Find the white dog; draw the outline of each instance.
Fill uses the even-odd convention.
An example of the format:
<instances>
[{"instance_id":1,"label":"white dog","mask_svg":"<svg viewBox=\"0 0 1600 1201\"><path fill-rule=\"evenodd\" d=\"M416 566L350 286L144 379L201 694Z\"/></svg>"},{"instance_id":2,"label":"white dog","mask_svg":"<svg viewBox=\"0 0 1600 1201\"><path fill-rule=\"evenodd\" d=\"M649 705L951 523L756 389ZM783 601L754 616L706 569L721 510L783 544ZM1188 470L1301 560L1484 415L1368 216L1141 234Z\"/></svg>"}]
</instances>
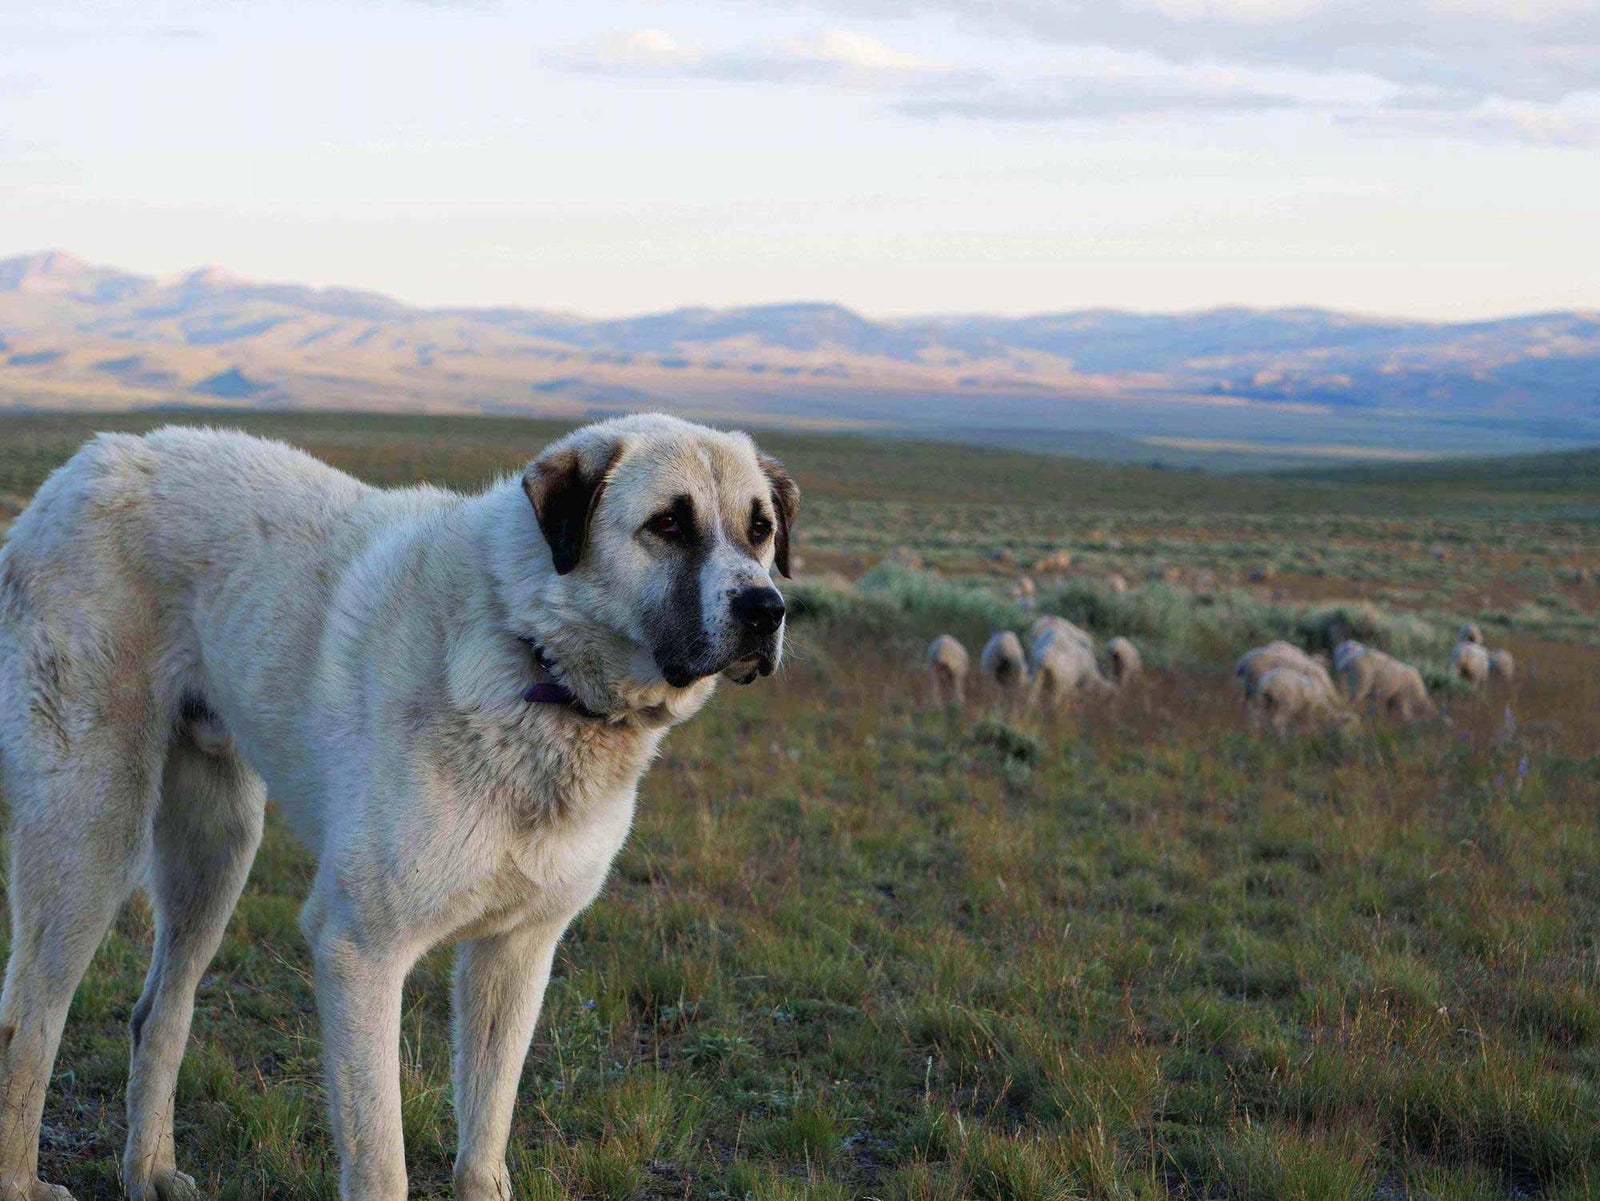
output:
<instances>
[{"instance_id":1,"label":"white dog","mask_svg":"<svg viewBox=\"0 0 1600 1201\"><path fill-rule=\"evenodd\" d=\"M561 932L598 891L631 823L637 786L666 729L703 706L721 673L745 684L779 664L785 607L769 571L786 573L799 492L780 464L759 456L749 438L650 414L582 428L550 446L524 473L469 499L431 488L377 491L285 445L231 433L168 428L142 438L102 434L48 479L0 552L0 768L12 813L10 891L13 936L0 1009L0 1201L59 1201L67 1192L37 1180L37 1146L45 1091L73 992L118 908L136 886L149 888L157 929L152 964L133 1016L124 1188L136 1200L187 1196L194 1184L174 1163L173 1093L198 981L217 946L258 844L268 792L320 864L301 925L312 947L342 1197L372 1201L406 1196L399 1084L401 981L429 946L456 941L454 1086L459 1132L455 1195L468 1201L504 1201L512 1195L504 1160L517 1084Z\"/></svg>"}]
</instances>

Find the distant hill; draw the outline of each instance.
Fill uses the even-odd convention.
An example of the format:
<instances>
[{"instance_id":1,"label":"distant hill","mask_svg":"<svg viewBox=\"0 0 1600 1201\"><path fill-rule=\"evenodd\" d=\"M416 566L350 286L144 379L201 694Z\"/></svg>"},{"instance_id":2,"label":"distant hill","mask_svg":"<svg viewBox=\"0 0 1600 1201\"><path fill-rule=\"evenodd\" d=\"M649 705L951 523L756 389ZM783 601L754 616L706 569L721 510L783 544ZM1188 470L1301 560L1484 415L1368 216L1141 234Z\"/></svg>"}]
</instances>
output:
<instances>
[{"instance_id":1,"label":"distant hill","mask_svg":"<svg viewBox=\"0 0 1600 1201\"><path fill-rule=\"evenodd\" d=\"M1479 494L1490 491L1514 493L1568 493L1600 499L1600 446L1576 450L1523 455L1456 458L1430 463L1367 465L1273 473L1283 478L1333 482L1404 486L1411 489L1468 489Z\"/></svg>"},{"instance_id":2,"label":"distant hill","mask_svg":"<svg viewBox=\"0 0 1600 1201\"><path fill-rule=\"evenodd\" d=\"M105 409L177 404L538 414L563 417L663 406L706 417L739 415L797 426L907 430L949 437L981 425L986 440L1025 444L1073 432L1176 447L1213 440L1257 441L1291 455L1296 442L1385 446L1398 451L1494 449L1509 434L1521 440L1505 450L1600 439L1600 312L1562 312L1460 324L1374 319L1315 309L1225 310L1157 316L1096 310L1013 318L967 314L877 321L832 303L799 303L723 309L689 308L623 319L591 320L563 312L504 308L416 308L367 291L245 281L212 267L161 280L90 264L59 251L0 260L0 407Z\"/></svg>"}]
</instances>

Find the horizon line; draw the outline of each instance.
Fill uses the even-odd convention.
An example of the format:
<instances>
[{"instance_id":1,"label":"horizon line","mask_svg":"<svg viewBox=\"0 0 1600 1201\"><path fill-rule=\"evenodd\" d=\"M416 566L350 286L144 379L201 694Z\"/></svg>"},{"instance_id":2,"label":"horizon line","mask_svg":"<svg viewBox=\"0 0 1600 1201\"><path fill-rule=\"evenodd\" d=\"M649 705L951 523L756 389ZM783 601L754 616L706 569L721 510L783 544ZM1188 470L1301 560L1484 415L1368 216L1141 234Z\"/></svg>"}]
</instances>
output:
<instances>
[{"instance_id":1,"label":"horizon line","mask_svg":"<svg viewBox=\"0 0 1600 1201\"><path fill-rule=\"evenodd\" d=\"M687 312L725 313L765 309L813 307L840 310L874 323L899 324L980 319L1022 321L1043 318L1106 315L1158 318L1186 318L1221 313L1273 314L1304 313L1341 317L1368 323L1440 327L1477 325L1554 316L1600 316L1600 299L1592 306L1505 310L1494 315L1465 318L1408 316L1305 302L1270 305L1220 302L1197 307L1176 309L1136 308L1089 304L1071 308L1016 311L980 310L915 311L896 314L873 313L836 299L817 298L758 301L723 305L692 303L600 316L572 309L526 303L427 303L357 284L323 284L245 276L212 261L166 273L146 273L91 260L59 246L0 255L0 264L60 256L90 269L105 271L168 286L213 271L244 287L300 288L319 293L355 293L386 301L419 314L431 313L517 311L591 324L603 324Z\"/></svg>"}]
</instances>

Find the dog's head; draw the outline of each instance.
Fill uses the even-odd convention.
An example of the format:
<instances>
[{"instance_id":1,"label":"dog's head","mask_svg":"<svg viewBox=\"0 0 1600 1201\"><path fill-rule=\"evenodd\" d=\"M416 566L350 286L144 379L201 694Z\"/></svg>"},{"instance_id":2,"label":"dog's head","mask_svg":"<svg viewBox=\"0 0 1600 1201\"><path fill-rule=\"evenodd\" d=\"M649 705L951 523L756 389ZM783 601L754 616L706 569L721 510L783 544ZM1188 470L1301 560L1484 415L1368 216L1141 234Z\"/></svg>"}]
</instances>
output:
<instances>
[{"instance_id":1,"label":"dog's head","mask_svg":"<svg viewBox=\"0 0 1600 1201\"><path fill-rule=\"evenodd\" d=\"M780 463L760 455L746 434L721 432L653 413L580 428L548 447L525 471L522 484L550 560L542 593L568 622L603 629L630 654L621 683L634 692L662 682L671 690L690 689L720 674L744 684L774 671L782 655L785 607L772 573L789 574L789 535L796 518L800 491Z\"/></svg>"}]
</instances>

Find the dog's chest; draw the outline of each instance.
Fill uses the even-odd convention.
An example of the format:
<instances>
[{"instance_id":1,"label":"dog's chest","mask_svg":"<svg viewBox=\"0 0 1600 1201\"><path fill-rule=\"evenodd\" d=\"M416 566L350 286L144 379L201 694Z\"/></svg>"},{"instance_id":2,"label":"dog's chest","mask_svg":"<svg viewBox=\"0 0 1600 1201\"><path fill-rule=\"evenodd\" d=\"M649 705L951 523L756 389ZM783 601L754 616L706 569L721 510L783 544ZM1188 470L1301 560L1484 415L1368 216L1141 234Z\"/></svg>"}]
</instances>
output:
<instances>
[{"instance_id":1,"label":"dog's chest","mask_svg":"<svg viewBox=\"0 0 1600 1201\"><path fill-rule=\"evenodd\" d=\"M563 922L594 899L631 826L638 783L659 742L659 733L601 726L566 715L535 711L507 727L467 729L458 726L442 768L453 791L468 793L485 809L479 832L479 861L485 869L460 917L467 927L539 921Z\"/></svg>"}]
</instances>

